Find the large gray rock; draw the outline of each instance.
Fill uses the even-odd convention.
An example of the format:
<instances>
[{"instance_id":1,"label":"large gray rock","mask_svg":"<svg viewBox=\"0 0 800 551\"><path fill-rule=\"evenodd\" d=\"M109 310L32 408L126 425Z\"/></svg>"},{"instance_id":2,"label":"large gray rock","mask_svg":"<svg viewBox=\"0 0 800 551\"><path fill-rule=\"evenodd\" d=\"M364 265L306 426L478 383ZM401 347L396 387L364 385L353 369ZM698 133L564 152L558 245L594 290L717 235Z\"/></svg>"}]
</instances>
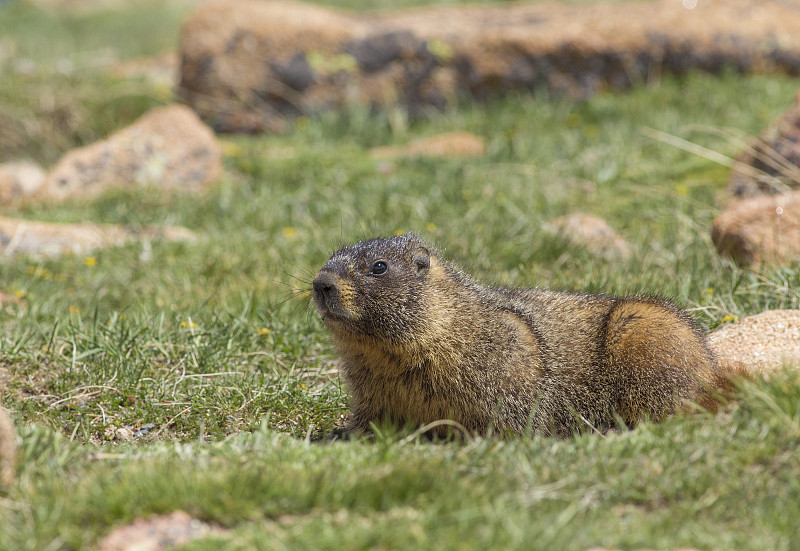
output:
<instances>
[{"instance_id":1,"label":"large gray rock","mask_svg":"<svg viewBox=\"0 0 800 551\"><path fill-rule=\"evenodd\" d=\"M413 116L432 107L441 108L457 93L481 98L513 91L548 90L558 95L585 97L603 89L623 89L659 78L662 73L681 73L696 69L717 73L729 68L738 71L781 71L800 75L800 2L757 0L702 0L689 10L678 0L654 0L647 2L580 4L517 3L496 5L438 6L394 12L358 14L323 7L283 1L215 0L202 5L186 20L181 32L181 94L216 130L251 132L281 129L289 118L358 101L372 104L403 103Z\"/></svg>"},{"instance_id":2,"label":"large gray rock","mask_svg":"<svg viewBox=\"0 0 800 551\"><path fill-rule=\"evenodd\" d=\"M37 198L57 202L72 198L91 198L113 187L149 186L171 190L183 189L190 190L200 189L216 179L221 172L221 152L213 131L201 121L191 109L182 105L171 105L151 110L133 124L94 144L68 152L48 174L37 194Z\"/></svg>"}]
</instances>

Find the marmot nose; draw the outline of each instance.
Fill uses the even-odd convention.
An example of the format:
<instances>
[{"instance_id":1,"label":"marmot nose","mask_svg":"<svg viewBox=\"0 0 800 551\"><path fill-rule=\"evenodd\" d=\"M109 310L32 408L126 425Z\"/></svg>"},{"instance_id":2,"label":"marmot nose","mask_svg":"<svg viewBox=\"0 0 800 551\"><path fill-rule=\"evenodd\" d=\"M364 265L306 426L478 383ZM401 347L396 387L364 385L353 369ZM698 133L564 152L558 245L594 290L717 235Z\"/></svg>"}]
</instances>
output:
<instances>
[{"instance_id":1,"label":"marmot nose","mask_svg":"<svg viewBox=\"0 0 800 551\"><path fill-rule=\"evenodd\" d=\"M312 283L315 302L318 304L327 305L329 300L338 296L339 289L335 277L329 272L320 272L314 279Z\"/></svg>"}]
</instances>

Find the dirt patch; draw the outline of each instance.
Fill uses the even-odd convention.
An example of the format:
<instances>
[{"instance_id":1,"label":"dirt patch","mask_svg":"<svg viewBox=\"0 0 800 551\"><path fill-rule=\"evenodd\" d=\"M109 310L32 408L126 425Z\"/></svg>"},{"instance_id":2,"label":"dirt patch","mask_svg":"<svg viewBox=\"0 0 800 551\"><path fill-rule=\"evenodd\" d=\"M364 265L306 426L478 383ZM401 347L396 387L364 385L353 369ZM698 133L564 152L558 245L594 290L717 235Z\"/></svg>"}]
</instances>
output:
<instances>
[{"instance_id":1,"label":"dirt patch","mask_svg":"<svg viewBox=\"0 0 800 551\"><path fill-rule=\"evenodd\" d=\"M420 157L437 158L449 158L478 157L484 155L486 148L485 141L480 137L468 132L457 131L424 138L402 145L377 147L370 150L370 154L377 159L395 159Z\"/></svg>"}]
</instances>

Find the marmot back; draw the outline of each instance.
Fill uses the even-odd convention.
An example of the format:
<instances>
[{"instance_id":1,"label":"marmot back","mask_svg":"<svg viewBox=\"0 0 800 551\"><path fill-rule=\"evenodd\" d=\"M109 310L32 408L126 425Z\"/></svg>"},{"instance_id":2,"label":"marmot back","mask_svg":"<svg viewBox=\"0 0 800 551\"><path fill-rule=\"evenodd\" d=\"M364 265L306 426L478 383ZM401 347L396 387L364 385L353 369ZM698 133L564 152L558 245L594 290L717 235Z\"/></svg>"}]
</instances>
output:
<instances>
[{"instance_id":1,"label":"marmot back","mask_svg":"<svg viewBox=\"0 0 800 551\"><path fill-rule=\"evenodd\" d=\"M658 419L694 404L713 410L718 392L730 386L727 376L720 371L706 342L689 317L661 299L632 297L620 298L531 289L494 288L482 286L445 261L414 233L395 237L365 241L336 251L313 280L314 303L331 333L340 356L340 371L352 398L347 431L367 431L372 422L425 424L442 419L455 421L470 431L483 434L490 430L519 434L531 429L534 433L568 435L578 430L611 427L621 420L629 427L644 419Z\"/></svg>"}]
</instances>

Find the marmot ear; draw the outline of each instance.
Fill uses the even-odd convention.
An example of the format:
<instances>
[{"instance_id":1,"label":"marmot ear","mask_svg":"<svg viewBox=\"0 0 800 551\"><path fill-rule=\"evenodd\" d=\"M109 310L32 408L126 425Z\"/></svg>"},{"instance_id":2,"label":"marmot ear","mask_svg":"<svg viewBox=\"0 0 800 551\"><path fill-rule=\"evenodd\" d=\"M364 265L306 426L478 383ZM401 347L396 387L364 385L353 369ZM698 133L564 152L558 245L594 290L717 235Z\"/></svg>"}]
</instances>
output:
<instances>
[{"instance_id":1,"label":"marmot ear","mask_svg":"<svg viewBox=\"0 0 800 551\"><path fill-rule=\"evenodd\" d=\"M420 277L427 273L430 266L430 252L424 247L421 246L416 248L413 254L413 260L416 270L416 275Z\"/></svg>"}]
</instances>

